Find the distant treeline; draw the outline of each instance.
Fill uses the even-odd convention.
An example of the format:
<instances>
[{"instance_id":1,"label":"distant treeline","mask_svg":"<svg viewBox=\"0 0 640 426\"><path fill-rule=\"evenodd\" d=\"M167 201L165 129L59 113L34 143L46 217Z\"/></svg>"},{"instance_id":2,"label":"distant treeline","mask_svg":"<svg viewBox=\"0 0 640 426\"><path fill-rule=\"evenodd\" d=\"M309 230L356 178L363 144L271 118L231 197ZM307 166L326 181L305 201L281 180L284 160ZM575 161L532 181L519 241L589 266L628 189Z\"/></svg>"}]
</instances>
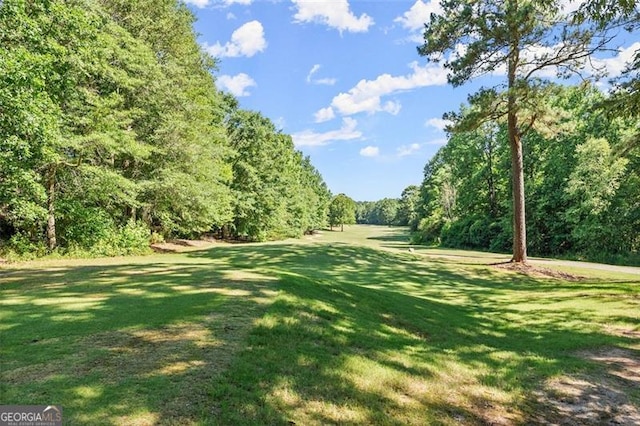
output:
<instances>
[{"instance_id":1,"label":"distant treeline","mask_svg":"<svg viewBox=\"0 0 640 426\"><path fill-rule=\"evenodd\" d=\"M637 111L624 114L609 113L600 107L606 106L609 98L594 86L584 84L572 87L553 86L547 91L548 95L535 112L539 125L523 137L528 245L529 253L535 255L582 255L593 259L610 261L636 256L640 247L640 148ZM419 190L418 214L411 222L417 242L454 247L510 252L512 242L512 217L510 159L505 122L489 120L472 130L458 129L450 133L448 142L425 166L423 182ZM471 103L463 108L458 116L460 121L474 112L475 105Z\"/></svg>"},{"instance_id":2,"label":"distant treeline","mask_svg":"<svg viewBox=\"0 0 640 426\"><path fill-rule=\"evenodd\" d=\"M212 73L216 65L198 44L192 26L195 17L183 3L176 0L51 0L33 1L7 0L0 2L0 126L0 251L33 256L53 251L88 251L94 254L118 254L147 249L149 238L160 240L167 237L193 237L210 232L223 236L259 240L295 236L325 225L331 195L318 171L293 145L291 137L277 130L273 123L259 113L240 109L235 99L216 90Z\"/></svg>"},{"instance_id":3,"label":"distant treeline","mask_svg":"<svg viewBox=\"0 0 640 426\"><path fill-rule=\"evenodd\" d=\"M387 198L377 201L362 201L356 202L356 222L360 224L390 225L405 226L418 223L418 211L420 200L420 190L418 186L412 185L403 190L401 199Z\"/></svg>"}]
</instances>

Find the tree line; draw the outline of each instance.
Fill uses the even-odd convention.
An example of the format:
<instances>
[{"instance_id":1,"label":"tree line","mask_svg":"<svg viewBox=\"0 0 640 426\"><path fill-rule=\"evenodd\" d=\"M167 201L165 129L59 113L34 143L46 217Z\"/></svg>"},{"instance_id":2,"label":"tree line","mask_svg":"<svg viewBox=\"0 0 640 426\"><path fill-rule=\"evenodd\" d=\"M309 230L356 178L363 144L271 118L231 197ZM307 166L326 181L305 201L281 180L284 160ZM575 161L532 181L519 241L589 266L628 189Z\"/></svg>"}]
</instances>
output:
<instances>
[{"instance_id":1,"label":"tree line","mask_svg":"<svg viewBox=\"0 0 640 426\"><path fill-rule=\"evenodd\" d=\"M640 250L640 150L630 145L637 130L637 119L607 117L593 107L609 99L592 84L571 87L555 86L543 105L549 112L548 127L528 133L523 139L528 243L528 249L535 255L554 255L581 254L597 260L610 260L614 257L628 255ZM508 252L512 246L512 224L511 181L508 172L510 161L506 124L499 121L488 121L476 130L452 133L449 140L425 166L424 180L420 188L421 204L416 240L425 243L439 243L445 246ZM473 114L474 103L460 111L462 115Z\"/></svg>"},{"instance_id":2,"label":"tree line","mask_svg":"<svg viewBox=\"0 0 640 426\"><path fill-rule=\"evenodd\" d=\"M584 3L575 13L567 14L561 1L534 2L513 0L476 2L460 0L442 3L443 14L433 15L425 27L424 44L417 49L420 54L435 62L442 62L449 71L449 83L458 86L480 75L505 72L505 81L494 88L484 88L469 97L469 103L456 112L444 115L451 121L448 143L426 165L420 193L419 220L411 224L418 230L417 241L457 247L512 251L514 262L527 262L527 250L538 255L582 254L600 260L633 256L640 248L640 165L639 148L640 52L636 51L633 59L606 95L587 82L572 86L562 86L552 83L548 77L551 72L558 77L584 76L594 71L585 69L594 53L609 47L614 32L637 30L640 19L637 3L618 0L599 0Z\"/></svg>"},{"instance_id":3,"label":"tree line","mask_svg":"<svg viewBox=\"0 0 640 426\"><path fill-rule=\"evenodd\" d=\"M96 254L122 254L147 248L149 239L161 240L167 237L194 237L211 231L221 236L259 240L295 236L325 225L331 194L317 169L294 146L291 138L260 113L241 109L235 98L216 89L213 74L217 63L198 45L192 26L195 17L183 3L176 0L43 0L35 2L8 0L0 2L0 130L0 244L1 250L36 255L54 251L88 250Z\"/></svg>"},{"instance_id":4,"label":"tree line","mask_svg":"<svg viewBox=\"0 0 640 426\"><path fill-rule=\"evenodd\" d=\"M417 223L419 214L418 210L420 201L420 188L415 185L409 185L402 193L401 198L386 198L376 201L357 201L355 209L356 223L363 224L370 224L392 226L407 226Z\"/></svg>"}]
</instances>

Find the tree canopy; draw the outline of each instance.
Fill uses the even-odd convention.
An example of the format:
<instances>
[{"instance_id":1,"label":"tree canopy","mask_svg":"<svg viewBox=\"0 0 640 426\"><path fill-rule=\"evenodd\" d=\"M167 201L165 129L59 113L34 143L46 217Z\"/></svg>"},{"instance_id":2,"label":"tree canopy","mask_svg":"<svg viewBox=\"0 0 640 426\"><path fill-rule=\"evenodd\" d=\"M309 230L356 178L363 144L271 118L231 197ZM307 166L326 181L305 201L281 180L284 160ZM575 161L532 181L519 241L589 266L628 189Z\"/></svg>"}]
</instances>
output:
<instances>
[{"instance_id":1,"label":"tree canopy","mask_svg":"<svg viewBox=\"0 0 640 426\"><path fill-rule=\"evenodd\" d=\"M341 225L341 231L344 231L344 224L356 224L356 205L355 201L346 195L342 193L333 197L329 206L329 223L331 227Z\"/></svg>"},{"instance_id":2,"label":"tree canopy","mask_svg":"<svg viewBox=\"0 0 640 426\"><path fill-rule=\"evenodd\" d=\"M459 86L478 76L497 71L505 73L505 83L494 89L482 90L475 96L476 104L481 104L476 114L467 114L465 123L458 123L461 128L478 127L484 122L505 117L507 125L507 134L511 156L511 177L513 212L513 262L526 262L527 257L523 145L523 137L534 127L540 116L539 106L547 85L541 77L541 71L551 68L562 77L582 70L589 55L606 44L607 38L586 25L572 25L562 10L562 1L505 0L457 0L441 2L442 14L433 14L425 27L424 44L417 49L420 54L435 62L444 61L444 66L449 70L448 79L452 85Z\"/></svg>"},{"instance_id":3,"label":"tree canopy","mask_svg":"<svg viewBox=\"0 0 640 426\"><path fill-rule=\"evenodd\" d=\"M538 256L577 255L608 262L633 255L640 249L640 155L638 148L622 150L628 134L638 127L638 118L619 117L613 120L595 106L606 100L608 96L592 85L579 85L571 87L555 86L551 96L544 101L545 106L557 112L559 119L554 132L532 130L526 137L525 171L529 183L526 189L529 251ZM476 129L452 133L448 142L425 166L424 180L420 189L420 218L416 240L425 243L438 243L446 246L490 250L500 252L509 251L511 247L511 205L509 198L509 178L499 171L508 166L510 159L506 123L496 119ZM462 108L459 114L469 113L470 108Z\"/></svg>"},{"instance_id":4,"label":"tree canopy","mask_svg":"<svg viewBox=\"0 0 640 426\"><path fill-rule=\"evenodd\" d=\"M0 249L36 255L53 250L88 250L98 254L115 254L146 248L151 234L156 238L197 236L207 232L258 240L298 235L325 224L330 194L321 176L305 156L295 150L290 137L275 130L275 126L259 113L240 110L235 99L218 91L215 85L215 60L201 49L193 29L194 17L184 3L177 0L97 0L50 0L34 2L7 0L0 2L0 110L0 138L4 146L0 155Z\"/></svg>"}]
</instances>

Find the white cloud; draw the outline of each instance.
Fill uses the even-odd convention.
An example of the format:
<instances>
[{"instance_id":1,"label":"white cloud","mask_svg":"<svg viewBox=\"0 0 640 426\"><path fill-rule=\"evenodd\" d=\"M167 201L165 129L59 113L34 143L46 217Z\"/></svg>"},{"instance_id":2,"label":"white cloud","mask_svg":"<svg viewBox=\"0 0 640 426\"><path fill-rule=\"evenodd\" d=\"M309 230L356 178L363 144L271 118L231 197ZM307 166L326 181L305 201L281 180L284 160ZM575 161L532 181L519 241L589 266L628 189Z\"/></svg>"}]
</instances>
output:
<instances>
[{"instance_id":1,"label":"white cloud","mask_svg":"<svg viewBox=\"0 0 640 426\"><path fill-rule=\"evenodd\" d=\"M368 146L364 148L362 148L359 152L361 156L368 157L377 157L379 154L379 148L374 146Z\"/></svg>"},{"instance_id":2,"label":"white cloud","mask_svg":"<svg viewBox=\"0 0 640 426\"><path fill-rule=\"evenodd\" d=\"M191 4L199 8L204 8L210 5L213 2L210 0L182 0L187 4ZM222 3L222 5L226 6L230 6L234 4L246 5L250 5L253 0L218 0L218 3Z\"/></svg>"},{"instance_id":3,"label":"white cloud","mask_svg":"<svg viewBox=\"0 0 640 426\"><path fill-rule=\"evenodd\" d=\"M250 93L246 89L253 86L257 86L256 82L249 76L245 73L241 73L234 76L224 75L219 76L216 82L219 89L226 90L234 95L238 97L248 96Z\"/></svg>"},{"instance_id":4,"label":"white cloud","mask_svg":"<svg viewBox=\"0 0 640 426\"><path fill-rule=\"evenodd\" d=\"M437 145L435 146L446 145L448 141L448 139L446 138L438 138L440 139L435 139L430 141L425 144L430 145Z\"/></svg>"},{"instance_id":5,"label":"white cloud","mask_svg":"<svg viewBox=\"0 0 640 426\"><path fill-rule=\"evenodd\" d=\"M382 110L385 112L387 112L392 115L398 115L401 109L401 104L397 101L388 101L383 105Z\"/></svg>"},{"instance_id":6,"label":"white cloud","mask_svg":"<svg viewBox=\"0 0 640 426\"><path fill-rule=\"evenodd\" d=\"M337 79L333 78L320 78L322 79L317 79L312 82L315 84L321 85L325 85L334 86L337 81Z\"/></svg>"},{"instance_id":7,"label":"white cloud","mask_svg":"<svg viewBox=\"0 0 640 426\"><path fill-rule=\"evenodd\" d=\"M300 0L291 0L297 8L297 12L294 16L294 22L298 23L313 22L324 24L341 32L345 30L351 32L367 32L370 26L374 24L373 18L363 13L360 17L356 17L351 11L347 0L318 1Z\"/></svg>"},{"instance_id":8,"label":"white cloud","mask_svg":"<svg viewBox=\"0 0 640 426\"><path fill-rule=\"evenodd\" d=\"M307 130L293 134L292 135L293 140L296 147L305 146L321 146L326 145L334 141L345 140L350 140L357 139L362 137L362 133L356 130L357 125L357 121L346 116L343 120L342 128L322 133L318 133L311 130Z\"/></svg>"},{"instance_id":9,"label":"white cloud","mask_svg":"<svg viewBox=\"0 0 640 426\"><path fill-rule=\"evenodd\" d=\"M306 78L306 80L309 84L312 80L312 76L320 69L320 65L318 64L314 64L312 68L309 72Z\"/></svg>"},{"instance_id":10,"label":"white cloud","mask_svg":"<svg viewBox=\"0 0 640 426\"><path fill-rule=\"evenodd\" d=\"M615 77L620 76L628 64L632 62L636 53L640 50L640 42L636 42L627 48L619 48L617 56L611 58L601 59L594 59L593 62L596 67L605 67L606 70L609 77Z\"/></svg>"},{"instance_id":11,"label":"white cloud","mask_svg":"<svg viewBox=\"0 0 640 426\"><path fill-rule=\"evenodd\" d=\"M416 31L424 28L424 24L429 22L430 20L431 13L440 14L443 12L439 0L432 0L425 2L421 0L417 0L415 4L406 12L401 16L394 19L394 22L400 23L403 27L412 31Z\"/></svg>"},{"instance_id":12,"label":"white cloud","mask_svg":"<svg viewBox=\"0 0 640 426\"><path fill-rule=\"evenodd\" d=\"M375 80L362 80L346 93L340 93L332 99L331 107L343 115L350 115L362 112L373 113L383 111L396 115L399 111L401 105L397 102L389 102L382 104L381 97L402 91L406 91L421 87L437 85L443 85L447 83L447 71L439 65L427 65L421 68L416 61L408 65L413 69L413 73L403 76L392 76L388 74L379 75Z\"/></svg>"},{"instance_id":13,"label":"white cloud","mask_svg":"<svg viewBox=\"0 0 640 426\"><path fill-rule=\"evenodd\" d=\"M536 44L527 46L521 51L522 63L522 68L521 73L526 74L535 66L543 63L547 60L556 56L566 48L566 44L559 44L552 46L548 46ZM557 76L558 72L558 67L554 66L549 66L539 70L534 73L535 77L546 78L553 78ZM506 75L507 71L506 64L504 64L494 70L493 74Z\"/></svg>"},{"instance_id":14,"label":"white cloud","mask_svg":"<svg viewBox=\"0 0 640 426\"><path fill-rule=\"evenodd\" d=\"M560 7L564 14L570 14L576 11L577 10L585 3L590 0L561 0L560 3Z\"/></svg>"},{"instance_id":15,"label":"white cloud","mask_svg":"<svg viewBox=\"0 0 640 426\"><path fill-rule=\"evenodd\" d=\"M417 143L413 143L413 144L407 146L405 145L401 146L397 149L397 153L398 157L402 157L411 155L419 151L421 147L421 145Z\"/></svg>"},{"instance_id":16,"label":"white cloud","mask_svg":"<svg viewBox=\"0 0 640 426\"><path fill-rule=\"evenodd\" d=\"M281 116L274 120L274 125L275 125L277 129L284 129L286 126L286 119L283 117Z\"/></svg>"},{"instance_id":17,"label":"white cloud","mask_svg":"<svg viewBox=\"0 0 640 426\"><path fill-rule=\"evenodd\" d=\"M627 65L633 61L634 56L640 49L640 42L636 42L630 46L625 48L619 48L615 56L608 58L592 58L591 60L583 59L580 65L584 67L583 73L586 75L601 75L603 70L608 77L616 77L620 75ZM552 46L535 45L529 46L523 50L521 56L529 65L525 65L522 70L522 73L526 73L534 66L543 62L549 58L552 58L562 51L568 49L563 43ZM535 72L535 77L551 78L555 77L561 69L556 66L549 66ZM502 66L492 74L506 75L506 66Z\"/></svg>"},{"instance_id":18,"label":"white cloud","mask_svg":"<svg viewBox=\"0 0 640 426\"><path fill-rule=\"evenodd\" d=\"M203 8L209 5L210 1L211 0L184 0L186 4L190 4L195 6L198 8Z\"/></svg>"},{"instance_id":19,"label":"white cloud","mask_svg":"<svg viewBox=\"0 0 640 426\"><path fill-rule=\"evenodd\" d=\"M321 67L319 64L315 64L312 68L308 74L306 78L307 83L315 84L320 85L333 85L338 81L334 78L326 78L314 79L313 77Z\"/></svg>"},{"instance_id":20,"label":"white cloud","mask_svg":"<svg viewBox=\"0 0 640 426\"><path fill-rule=\"evenodd\" d=\"M231 40L224 45L217 42L213 45L204 44L204 49L214 57L236 57L243 56L250 57L263 50L267 47L267 43L264 37L264 30L262 25L259 21L255 20L242 25L232 33Z\"/></svg>"},{"instance_id":21,"label":"white cloud","mask_svg":"<svg viewBox=\"0 0 640 426\"><path fill-rule=\"evenodd\" d=\"M315 113L314 118L315 116L315 123L319 123L331 120L331 119L335 118L335 114L333 108L329 107L321 109L319 111Z\"/></svg>"},{"instance_id":22,"label":"white cloud","mask_svg":"<svg viewBox=\"0 0 640 426\"><path fill-rule=\"evenodd\" d=\"M238 18L232 13L230 11L228 14L227 12L226 19L229 20L233 20Z\"/></svg>"},{"instance_id":23,"label":"white cloud","mask_svg":"<svg viewBox=\"0 0 640 426\"><path fill-rule=\"evenodd\" d=\"M437 129L441 131L444 131L446 126L453 124L450 120L446 120L441 118L431 118L426 121L425 125L428 127L432 127Z\"/></svg>"}]
</instances>

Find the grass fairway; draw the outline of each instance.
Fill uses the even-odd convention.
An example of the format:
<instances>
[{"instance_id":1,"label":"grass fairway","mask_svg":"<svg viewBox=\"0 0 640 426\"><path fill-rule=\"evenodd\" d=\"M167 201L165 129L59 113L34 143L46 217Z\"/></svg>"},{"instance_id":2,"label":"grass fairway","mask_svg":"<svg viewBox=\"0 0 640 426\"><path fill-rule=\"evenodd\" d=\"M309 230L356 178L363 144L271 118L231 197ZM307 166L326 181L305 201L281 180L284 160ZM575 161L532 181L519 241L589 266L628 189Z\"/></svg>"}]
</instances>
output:
<instances>
[{"instance_id":1,"label":"grass fairway","mask_svg":"<svg viewBox=\"0 0 640 426\"><path fill-rule=\"evenodd\" d=\"M640 421L640 275L584 270L575 271L586 278L576 281L535 278L489 266L501 256L468 252L421 249L408 253L404 229L356 226L297 241L240 245L217 244L204 250L140 257L31 263L0 269L0 404L57 404L63 407L66 424L96 425L209 424L233 425L342 424L418 425L437 424L602 424Z\"/></svg>"}]
</instances>

